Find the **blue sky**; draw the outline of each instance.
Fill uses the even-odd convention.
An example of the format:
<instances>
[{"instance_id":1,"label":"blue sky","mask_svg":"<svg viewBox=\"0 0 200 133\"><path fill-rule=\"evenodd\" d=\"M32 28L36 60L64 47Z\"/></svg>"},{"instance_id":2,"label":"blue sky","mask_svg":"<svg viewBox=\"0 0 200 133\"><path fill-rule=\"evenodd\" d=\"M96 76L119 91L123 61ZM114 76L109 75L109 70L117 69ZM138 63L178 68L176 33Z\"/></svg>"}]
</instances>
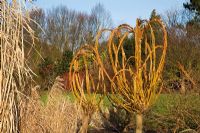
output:
<instances>
[{"instance_id":1,"label":"blue sky","mask_svg":"<svg viewBox=\"0 0 200 133\"><path fill-rule=\"evenodd\" d=\"M123 23L127 23L132 25L136 24L135 23L136 18L149 18L151 11L155 8L158 13L163 14L166 10L170 10L179 9L183 8L183 2L188 1L186 0L38 0L35 3L36 6L46 9L60 5L66 5L68 8L77 10L78 11L87 12L89 13L92 8L96 3L100 3L104 5L105 7L110 13L112 17L114 25L118 25Z\"/></svg>"}]
</instances>

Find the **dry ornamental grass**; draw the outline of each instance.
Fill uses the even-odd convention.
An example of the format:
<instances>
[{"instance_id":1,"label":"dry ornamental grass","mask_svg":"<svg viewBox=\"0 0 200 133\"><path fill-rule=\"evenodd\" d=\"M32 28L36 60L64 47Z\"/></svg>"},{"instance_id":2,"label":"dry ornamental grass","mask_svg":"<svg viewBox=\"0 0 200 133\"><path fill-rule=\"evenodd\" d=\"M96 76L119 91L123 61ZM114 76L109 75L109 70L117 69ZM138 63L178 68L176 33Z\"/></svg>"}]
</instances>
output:
<instances>
[{"instance_id":1,"label":"dry ornamental grass","mask_svg":"<svg viewBox=\"0 0 200 133\"><path fill-rule=\"evenodd\" d=\"M21 93L26 89L25 86L27 79L31 78L31 71L26 64L24 54L24 32L28 32L33 40L33 31L30 27L28 23L29 23L29 17L26 13L26 10L24 10L23 1L18 1L14 0L10 3L7 1L1 1L0 6L0 37L1 53L0 84L1 84L0 89L0 132L15 133L19 131L19 110L21 102Z\"/></svg>"}]
</instances>

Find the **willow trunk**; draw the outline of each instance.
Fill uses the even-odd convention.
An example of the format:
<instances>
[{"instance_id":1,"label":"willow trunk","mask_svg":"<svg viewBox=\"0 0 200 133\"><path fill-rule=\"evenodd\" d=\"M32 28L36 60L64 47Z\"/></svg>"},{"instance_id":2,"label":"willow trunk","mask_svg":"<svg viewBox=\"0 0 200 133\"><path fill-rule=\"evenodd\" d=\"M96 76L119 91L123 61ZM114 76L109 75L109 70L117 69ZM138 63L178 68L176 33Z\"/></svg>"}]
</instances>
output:
<instances>
[{"instance_id":1,"label":"willow trunk","mask_svg":"<svg viewBox=\"0 0 200 133\"><path fill-rule=\"evenodd\" d=\"M136 133L142 133L143 123L143 115L141 113L137 113L136 116Z\"/></svg>"}]
</instances>

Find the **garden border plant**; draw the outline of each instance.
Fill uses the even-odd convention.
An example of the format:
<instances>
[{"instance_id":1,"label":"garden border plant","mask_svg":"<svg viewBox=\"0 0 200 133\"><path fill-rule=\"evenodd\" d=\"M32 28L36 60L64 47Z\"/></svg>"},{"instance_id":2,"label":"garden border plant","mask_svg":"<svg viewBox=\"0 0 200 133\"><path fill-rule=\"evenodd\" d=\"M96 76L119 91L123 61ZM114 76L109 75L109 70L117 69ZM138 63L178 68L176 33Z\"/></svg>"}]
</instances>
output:
<instances>
[{"instance_id":1,"label":"garden border plant","mask_svg":"<svg viewBox=\"0 0 200 133\"><path fill-rule=\"evenodd\" d=\"M69 77L70 85L74 95L77 99L80 104L81 107L83 112L82 121L82 125L80 129L79 130L80 133L87 133L88 127L89 124L94 113L98 110L102 100L103 100L103 95L99 94L99 92L103 92L104 88L105 90L105 86L103 83L104 80L103 71L100 66L99 68L98 65L98 61L96 57L96 53L95 49L91 46L84 46L78 51L72 60L70 67L69 73ZM94 75L94 73L96 74L98 75Z\"/></svg>"},{"instance_id":2,"label":"garden border plant","mask_svg":"<svg viewBox=\"0 0 200 133\"><path fill-rule=\"evenodd\" d=\"M25 1L21 0L13 0L9 2L5 0L0 2L0 24L1 22L0 31L1 58L0 79L0 132L15 133L19 132L20 122L20 109L21 111L20 105L22 102L22 96L21 94L25 91L27 91L25 86L27 82L27 80L31 78L31 70L27 65L25 60L24 45L24 32L28 33L34 44L34 36L33 31L29 25L29 23L31 20L24 6Z\"/></svg>"},{"instance_id":3,"label":"garden border plant","mask_svg":"<svg viewBox=\"0 0 200 133\"><path fill-rule=\"evenodd\" d=\"M135 28L133 28L128 25L122 25L112 31L109 40L108 45L110 61L111 61L112 69L115 75L112 77L111 84L112 93L111 96L108 92L108 96L112 102L121 107L125 109L131 113L136 113L136 133L142 133L142 115L155 101L159 95L162 89L161 82L161 75L163 70L166 53L167 47L167 33L163 24L160 19L154 19L150 21L144 21L137 19ZM135 40L135 48L132 56L127 59L123 47L123 42L126 37L132 33L134 34ZM163 40L162 44L156 44L156 37L154 33L154 30L151 25L157 22L161 27L163 34ZM122 61L118 60L119 52L120 50L122 53ZM119 38L119 43L115 44L114 40L115 36ZM131 59L134 63L134 65L128 64ZM158 54L159 50L161 50L161 55ZM143 52L144 49L144 55Z\"/></svg>"},{"instance_id":4,"label":"garden border plant","mask_svg":"<svg viewBox=\"0 0 200 133\"><path fill-rule=\"evenodd\" d=\"M167 33L164 25L160 19L153 19L149 21L145 21L137 19L136 23L136 27L134 28L126 24L121 25L113 30L100 30L96 38L95 46L86 46L82 48L79 52L83 51L87 51L93 52L100 71L99 72L101 79L107 78L111 84L111 92L106 93L109 99L117 106L119 106L125 109L132 114L136 112L136 133L142 133L142 126L143 114L155 101L158 97L161 91L162 87L161 78L164 65L167 48ZM99 41L101 34L106 31L110 31L110 35L107 44L109 59L114 76L113 75L109 75L104 65L100 55L98 51L99 45ZM133 51L133 55L127 59L124 51L123 44L124 40L129 37L130 34L134 34L135 48ZM162 44L156 44L156 38L152 24L156 23L160 25L160 31L162 31L163 39ZM80 89L80 77L78 76L75 78L71 78L73 90L75 95L80 99L86 98L84 91L80 92L84 95L77 95L77 92L75 84L79 84ZM86 78L89 83L89 74L87 69L86 72ZM74 65L74 74L79 67ZM119 59L119 55L121 52L121 59ZM88 54L85 52L84 57ZM74 60L72 64L76 64ZM117 37L118 41L115 41ZM85 66L86 64L88 63L84 62ZM88 94L91 95L90 91ZM128 62L132 61L132 63ZM71 70L72 72L72 65Z\"/></svg>"}]
</instances>

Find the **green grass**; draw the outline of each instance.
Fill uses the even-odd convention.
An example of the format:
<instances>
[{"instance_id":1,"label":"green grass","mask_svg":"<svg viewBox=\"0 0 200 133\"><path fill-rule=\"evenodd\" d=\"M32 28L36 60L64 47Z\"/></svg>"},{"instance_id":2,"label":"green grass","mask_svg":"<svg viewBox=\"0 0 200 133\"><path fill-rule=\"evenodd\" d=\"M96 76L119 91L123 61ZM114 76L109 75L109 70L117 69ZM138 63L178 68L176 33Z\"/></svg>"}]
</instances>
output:
<instances>
[{"instance_id":1,"label":"green grass","mask_svg":"<svg viewBox=\"0 0 200 133\"><path fill-rule=\"evenodd\" d=\"M152 105L151 109L156 113L161 114L165 114L169 113L169 108L170 108L176 105L176 103L179 97L179 94L161 94L158 98L156 102L154 102L156 103Z\"/></svg>"},{"instance_id":2,"label":"green grass","mask_svg":"<svg viewBox=\"0 0 200 133\"><path fill-rule=\"evenodd\" d=\"M43 104L44 102L45 106L48 100L48 91L42 91L40 94L41 97L40 98ZM68 99L72 102L74 102L76 98L75 97L72 92L68 92L64 94L63 94L66 98L67 99ZM105 106L111 106L111 104L107 97L104 97L103 99L104 103L103 101L104 105Z\"/></svg>"},{"instance_id":3,"label":"green grass","mask_svg":"<svg viewBox=\"0 0 200 133\"><path fill-rule=\"evenodd\" d=\"M43 91L41 92L40 93L40 99L44 105L46 105L48 98L48 91Z\"/></svg>"},{"instance_id":4,"label":"green grass","mask_svg":"<svg viewBox=\"0 0 200 133\"><path fill-rule=\"evenodd\" d=\"M193 94L181 95L177 93L172 93L174 94L161 94L156 102L152 107L153 112L164 115L170 113L170 109L177 107L177 106L182 105L188 106L190 105L191 107L195 107L195 108L199 106L200 109L200 97L199 95Z\"/></svg>"},{"instance_id":5,"label":"green grass","mask_svg":"<svg viewBox=\"0 0 200 133\"><path fill-rule=\"evenodd\" d=\"M177 111L175 110L188 110L188 107L191 113L197 113L193 115L195 115L199 116L200 108L200 96L196 94L193 94L181 95L177 93L173 93L169 94L161 94L158 98L156 102L151 106L147 112L145 112L144 117L144 127L147 129L151 129L156 131L156 130L161 128L162 127L164 129L170 127L168 128L172 128L174 125L176 121L174 119L173 120L174 116L178 116L180 115L176 113ZM45 106L48 100L48 93L47 91L41 93L41 100ZM72 93L66 93L62 95L68 99L72 102L74 102L76 99L73 95ZM103 107L111 108L111 103L106 96L105 98L104 96L103 103ZM155 119L161 119L160 121L156 121ZM186 122L188 122L187 119L183 118ZM169 116L173 116L173 118L172 117Z\"/></svg>"},{"instance_id":6,"label":"green grass","mask_svg":"<svg viewBox=\"0 0 200 133\"><path fill-rule=\"evenodd\" d=\"M192 94L188 94L187 96L183 96L179 94L174 93L172 94L161 94L158 98L156 102L150 108L153 112L164 115L169 113L169 109L174 107L180 103L182 99L183 101L184 99L189 102L194 101L200 101L200 97ZM40 93L41 97L41 100L45 106L48 100L48 91L44 91ZM75 97L72 92L67 92L69 93L62 94L67 98L65 99L69 99L72 102L74 102L76 98ZM108 107L108 109L111 105L111 103L107 97L104 97L103 100L103 106Z\"/></svg>"},{"instance_id":7,"label":"green grass","mask_svg":"<svg viewBox=\"0 0 200 133\"><path fill-rule=\"evenodd\" d=\"M48 100L48 93L50 92L46 91L42 91L41 93L40 91L40 99L43 104L46 105ZM63 94L66 98L67 99L68 99L73 102L75 99L74 95L72 94L74 93L68 92L70 93Z\"/></svg>"}]
</instances>

